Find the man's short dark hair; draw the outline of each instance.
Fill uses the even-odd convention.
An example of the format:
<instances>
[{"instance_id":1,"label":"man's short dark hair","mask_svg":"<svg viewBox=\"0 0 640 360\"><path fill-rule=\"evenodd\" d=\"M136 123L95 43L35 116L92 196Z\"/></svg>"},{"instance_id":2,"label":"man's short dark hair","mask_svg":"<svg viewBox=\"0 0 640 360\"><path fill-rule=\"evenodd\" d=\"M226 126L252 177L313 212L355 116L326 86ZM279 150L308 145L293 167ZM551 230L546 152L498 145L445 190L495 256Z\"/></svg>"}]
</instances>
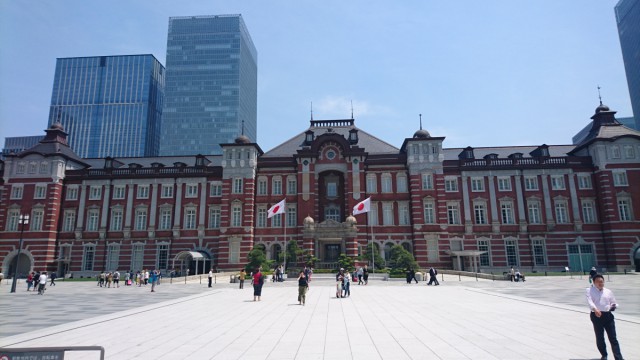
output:
<instances>
[{"instance_id":1,"label":"man's short dark hair","mask_svg":"<svg viewBox=\"0 0 640 360\"><path fill-rule=\"evenodd\" d=\"M594 282L597 278L601 278L604 282L604 278L603 275L599 274L597 274L593 276L593 278Z\"/></svg>"}]
</instances>

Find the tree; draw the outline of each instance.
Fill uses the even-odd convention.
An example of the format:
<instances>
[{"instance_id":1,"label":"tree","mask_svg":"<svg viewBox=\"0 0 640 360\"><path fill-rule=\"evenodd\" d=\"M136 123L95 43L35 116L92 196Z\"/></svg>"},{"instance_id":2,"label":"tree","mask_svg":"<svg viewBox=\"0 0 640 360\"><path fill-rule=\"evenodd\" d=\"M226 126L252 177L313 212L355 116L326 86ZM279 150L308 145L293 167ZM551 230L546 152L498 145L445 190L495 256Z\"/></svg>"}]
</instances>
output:
<instances>
[{"instance_id":1,"label":"tree","mask_svg":"<svg viewBox=\"0 0 640 360\"><path fill-rule=\"evenodd\" d=\"M382 269L385 263L384 259L380 254L380 246L376 243L369 243L366 248L366 252L361 256L370 263L374 262L377 269Z\"/></svg>"},{"instance_id":2,"label":"tree","mask_svg":"<svg viewBox=\"0 0 640 360\"><path fill-rule=\"evenodd\" d=\"M338 264L340 268L344 268L347 271L351 271L353 268L353 259L345 254L341 253L338 258Z\"/></svg>"},{"instance_id":3,"label":"tree","mask_svg":"<svg viewBox=\"0 0 640 360\"><path fill-rule=\"evenodd\" d=\"M290 268L292 264L296 266L298 261L299 256L303 254L303 250L298 246L297 241L291 240L287 243L286 260L286 268ZM283 264L285 260L284 258L284 254L281 250L277 256L279 264Z\"/></svg>"},{"instance_id":4,"label":"tree","mask_svg":"<svg viewBox=\"0 0 640 360\"><path fill-rule=\"evenodd\" d=\"M249 273L254 271L261 266L263 269L269 269L273 261L267 260L265 252L259 247L254 247L248 254L247 258L248 262L245 267L246 271Z\"/></svg>"},{"instance_id":5,"label":"tree","mask_svg":"<svg viewBox=\"0 0 640 360\"><path fill-rule=\"evenodd\" d=\"M403 271L410 268L416 270L418 269L418 265L413 256L410 252L400 245L394 245L391 249L390 260L389 264L392 269L398 271Z\"/></svg>"},{"instance_id":6,"label":"tree","mask_svg":"<svg viewBox=\"0 0 640 360\"><path fill-rule=\"evenodd\" d=\"M305 262L305 265L309 267L315 267L316 262L320 259L316 257L311 255L311 252L308 250L302 250L301 256L302 256Z\"/></svg>"}]
</instances>

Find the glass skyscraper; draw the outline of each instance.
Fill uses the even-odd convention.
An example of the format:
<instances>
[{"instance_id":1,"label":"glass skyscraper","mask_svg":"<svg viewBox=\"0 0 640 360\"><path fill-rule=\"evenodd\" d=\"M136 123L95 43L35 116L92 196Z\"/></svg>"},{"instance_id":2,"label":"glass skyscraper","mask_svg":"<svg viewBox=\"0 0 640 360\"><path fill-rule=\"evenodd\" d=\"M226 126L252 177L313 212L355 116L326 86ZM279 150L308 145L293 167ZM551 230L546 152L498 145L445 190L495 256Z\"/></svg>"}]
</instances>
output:
<instances>
[{"instance_id":1,"label":"glass skyscraper","mask_svg":"<svg viewBox=\"0 0 640 360\"><path fill-rule=\"evenodd\" d=\"M157 156L159 151L160 125L164 94L164 66L152 55L124 55L122 56L111 56L64 58L57 59L49 118L49 125L59 121L68 134L69 145L79 156L84 158Z\"/></svg>"},{"instance_id":2,"label":"glass skyscraper","mask_svg":"<svg viewBox=\"0 0 640 360\"><path fill-rule=\"evenodd\" d=\"M165 105L163 112L160 155L221 154L220 143L232 143L236 137L243 132L252 141L257 141L257 52L241 15L220 15L213 16L173 17L169 19L166 65L167 69Z\"/></svg>"},{"instance_id":3,"label":"glass skyscraper","mask_svg":"<svg viewBox=\"0 0 640 360\"><path fill-rule=\"evenodd\" d=\"M640 0L620 0L615 7L615 11L621 47L631 101L633 113L635 120L635 129L640 130Z\"/></svg>"}]
</instances>

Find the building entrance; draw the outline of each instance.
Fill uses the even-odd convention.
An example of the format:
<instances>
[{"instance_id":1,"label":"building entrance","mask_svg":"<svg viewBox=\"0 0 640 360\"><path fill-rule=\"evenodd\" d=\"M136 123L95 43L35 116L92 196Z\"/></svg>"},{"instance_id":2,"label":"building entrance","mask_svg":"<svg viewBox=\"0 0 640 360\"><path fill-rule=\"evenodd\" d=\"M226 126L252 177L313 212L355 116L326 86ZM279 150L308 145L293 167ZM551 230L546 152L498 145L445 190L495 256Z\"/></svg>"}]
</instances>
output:
<instances>
[{"instance_id":1,"label":"building entrance","mask_svg":"<svg viewBox=\"0 0 640 360\"><path fill-rule=\"evenodd\" d=\"M25 253L21 253L20 256L19 267L17 270L18 278L26 278L32 267L31 259ZM15 269L18 258L17 256L14 256L9 265L8 271L7 272L9 277L13 278L16 271Z\"/></svg>"}]
</instances>

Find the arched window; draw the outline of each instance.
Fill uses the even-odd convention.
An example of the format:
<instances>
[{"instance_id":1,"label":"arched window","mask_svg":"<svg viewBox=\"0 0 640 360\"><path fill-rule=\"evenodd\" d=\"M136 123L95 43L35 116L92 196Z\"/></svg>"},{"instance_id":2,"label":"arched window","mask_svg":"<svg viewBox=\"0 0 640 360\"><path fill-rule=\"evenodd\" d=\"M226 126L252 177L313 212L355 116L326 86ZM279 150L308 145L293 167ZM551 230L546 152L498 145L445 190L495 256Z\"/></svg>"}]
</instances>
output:
<instances>
[{"instance_id":1,"label":"arched window","mask_svg":"<svg viewBox=\"0 0 640 360\"><path fill-rule=\"evenodd\" d=\"M341 216L339 207L335 205L330 205L325 208L325 221L328 220L333 220L337 222L341 222Z\"/></svg>"},{"instance_id":2,"label":"arched window","mask_svg":"<svg viewBox=\"0 0 640 360\"><path fill-rule=\"evenodd\" d=\"M405 242L401 244L404 249L409 252L412 253L412 247L410 243L406 242Z\"/></svg>"}]
</instances>

